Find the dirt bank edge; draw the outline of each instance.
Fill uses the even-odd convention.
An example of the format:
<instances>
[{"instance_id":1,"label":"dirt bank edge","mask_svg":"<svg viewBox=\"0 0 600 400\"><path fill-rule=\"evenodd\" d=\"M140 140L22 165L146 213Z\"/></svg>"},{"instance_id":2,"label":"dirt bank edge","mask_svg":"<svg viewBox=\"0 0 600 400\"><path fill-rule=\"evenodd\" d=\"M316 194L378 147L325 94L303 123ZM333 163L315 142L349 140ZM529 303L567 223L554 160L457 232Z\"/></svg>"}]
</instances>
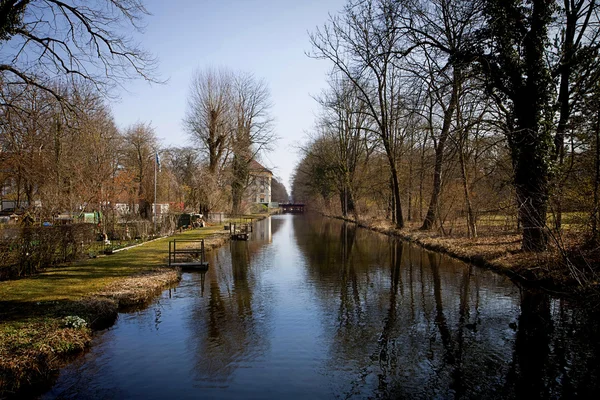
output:
<instances>
[{"instance_id":1,"label":"dirt bank edge","mask_svg":"<svg viewBox=\"0 0 600 400\"><path fill-rule=\"evenodd\" d=\"M436 232L420 230L416 227L405 228L401 230L387 224L375 223L368 221L356 220L335 215L325 215L329 217L339 219L355 224L360 227L398 238L418 245L428 250L432 250L480 267L490 269L508 276L515 281L528 287L541 289L554 294L576 298L582 298L592 296L600 298L598 282L588 282L587 286L579 283L573 276L564 261L564 257L557 248L540 253L525 252L520 249L521 237L517 232L503 232L490 236L485 236L474 238L442 236Z\"/></svg>"}]
</instances>

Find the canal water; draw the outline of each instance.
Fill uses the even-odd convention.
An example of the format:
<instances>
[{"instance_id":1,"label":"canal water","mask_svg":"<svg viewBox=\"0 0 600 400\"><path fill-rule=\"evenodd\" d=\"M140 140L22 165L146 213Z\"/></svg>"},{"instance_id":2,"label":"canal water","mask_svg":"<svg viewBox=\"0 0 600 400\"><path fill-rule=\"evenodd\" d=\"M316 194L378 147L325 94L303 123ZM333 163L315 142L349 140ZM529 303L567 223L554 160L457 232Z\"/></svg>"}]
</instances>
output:
<instances>
[{"instance_id":1,"label":"canal water","mask_svg":"<svg viewBox=\"0 0 600 400\"><path fill-rule=\"evenodd\" d=\"M178 288L165 291L152 305L140 311L121 314L115 325L97 336L90 351L62 370L56 385L41 398L130 399L284 399L441 398L596 398L600 388L600 329L588 306L579 307L539 292L521 289L506 277L468 265L397 240L335 220L308 216L280 215L258 222L250 242L234 242L209 255L210 267L208 273L184 273Z\"/></svg>"}]
</instances>

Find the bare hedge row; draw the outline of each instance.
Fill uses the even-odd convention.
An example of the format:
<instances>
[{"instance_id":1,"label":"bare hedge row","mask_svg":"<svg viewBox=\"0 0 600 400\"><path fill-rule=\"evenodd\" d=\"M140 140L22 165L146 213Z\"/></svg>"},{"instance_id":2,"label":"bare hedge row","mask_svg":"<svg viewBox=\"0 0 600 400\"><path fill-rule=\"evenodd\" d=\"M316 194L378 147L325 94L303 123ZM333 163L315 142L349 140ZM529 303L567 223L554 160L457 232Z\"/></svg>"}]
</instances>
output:
<instances>
[{"instance_id":1,"label":"bare hedge row","mask_svg":"<svg viewBox=\"0 0 600 400\"><path fill-rule=\"evenodd\" d=\"M35 274L44 268L75 260L86 254L91 244L96 241L95 227L91 224L74 224L74 225L39 227L13 227L0 229L0 280L7 279Z\"/></svg>"}]
</instances>

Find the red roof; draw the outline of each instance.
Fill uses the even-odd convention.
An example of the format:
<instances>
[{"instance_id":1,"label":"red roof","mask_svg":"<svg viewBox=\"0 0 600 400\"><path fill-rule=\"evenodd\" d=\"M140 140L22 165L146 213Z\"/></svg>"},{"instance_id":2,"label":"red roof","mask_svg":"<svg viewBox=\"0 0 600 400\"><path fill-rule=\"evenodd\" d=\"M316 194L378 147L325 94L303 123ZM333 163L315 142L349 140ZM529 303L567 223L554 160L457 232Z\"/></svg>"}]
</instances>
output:
<instances>
[{"instance_id":1,"label":"red roof","mask_svg":"<svg viewBox=\"0 0 600 400\"><path fill-rule=\"evenodd\" d=\"M255 160L254 159L250 161L249 165L249 169L250 171L261 172L267 172L271 174L272 176L272 171L271 171L263 166Z\"/></svg>"}]
</instances>

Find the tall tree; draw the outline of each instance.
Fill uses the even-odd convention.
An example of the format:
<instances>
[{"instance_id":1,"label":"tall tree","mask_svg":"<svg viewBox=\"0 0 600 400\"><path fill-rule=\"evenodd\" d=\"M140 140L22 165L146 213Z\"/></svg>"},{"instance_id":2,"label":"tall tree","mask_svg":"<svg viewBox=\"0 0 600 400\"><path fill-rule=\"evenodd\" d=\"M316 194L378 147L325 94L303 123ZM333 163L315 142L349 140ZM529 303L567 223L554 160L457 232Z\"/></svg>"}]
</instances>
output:
<instances>
[{"instance_id":1,"label":"tall tree","mask_svg":"<svg viewBox=\"0 0 600 400\"><path fill-rule=\"evenodd\" d=\"M600 49L599 6L597 0L563 0L557 7L553 24L560 29L553 29L556 38L551 42L555 45L549 49L552 76L558 83L554 106L557 114L554 142L553 162L557 164L557 175L554 180L553 195L553 208L555 225L556 229L561 229L563 188L565 182L569 175L565 165L566 151L565 140L570 132L577 130L572 121L573 114L578 112L586 98L596 90L596 83L600 76L600 59L598 55Z\"/></svg>"},{"instance_id":2,"label":"tall tree","mask_svg":"<svg viewBox=\"0 0 600 400\"><path fill-rule=\"evenodd\" d=\"M135 177L135 182L137 186L136 201L139 208L139 215L144 218L151 218L152 214L152 204L154 201L154 177L153 173L156 161L157 139L154 131L150 125L142 123L138 123L129 127L124 135L126 145L123 150L123 162L128 170L132 171Z\"/></svg>"},{"instance_id":3,"label":"tall tree","mask_svg":"<svg viewBox=\"0 0 600 400\"><path fill-rule=\"evenodd\" d=\"M432 228L437 217L442 187L443 170L445 162L446 145L451 132L455 128L454 113L459 104L459 90L467 72L463 61L455 56L466 47L470 47L471 33L479 26L481 9L479 1L465 0L399 0L403 5L403 13L398 19L395 28L406 38L401 47L394 50L404 57L401 61L400 68L407 69L409 74L420 80L426 88L432 104L441 114L441 122L438 127L430 120L430 136L434 143L435 157L432 191L427 213L423 222L421 229L427 230Z\"/></svg>"},{"instance_id":4,"label":"tall tree","mask_svg":"<svg viewBox=\"0 0 600 400\"><path fill-rule=\"evenodd\" d=\"M235 214L239 212L248 184L249 172L248 165L259 153L270 149L276 138L272 130L272 119L270 115L271 102L269 89L265 81L257 78L249 73L235 72L222 68L218 70L211 69L203 71L197 71L193 77L187 111L184 123L192 138L206 155L208 160L208 171L218 180L227 177L231 186L232 209Z\"/></svg>"},{"instance_id":5,"label":"tall tree","mask_svg":"<svg viewBox=\"0 0 600 400\"><path fill-rule=\"evenodd\" d=\"M196 70L192 79L186 115L184 121L184 125L193 139L207 155L210 172L214 174L220 169L229 143L231 126L230 121L232 102L232 73L225 69Z\"/></svg>"},{"instance_id":6,"label":"tall tree","mask_svg":"<svg viewBox=\"0 0 600 400\"><path fill-rule=\"evenodd\" d=\"M404 225L398 165L397 132L396 127L402 107L399 103L400 75L394 64L397 60L396 51L402 38L401 32L395 28L403 10L398 2L390 0L367 0L348 3L340 17L331 16L329 24L311 34L310 39L313 46L313 57L330 60L338 71L342 74L354 85L361 100L365 103L366 113L373 121L375 127L374 132L385 151L389 166L393 199L393 215L396 226L401 229Z\"/></svg>"},{"instance_id":7,"label":"tall tree","mask_svg":"<svg viewBox=\"0 0 600 400\"><path fill-rule=\"evenodd\" d=\"M486 29L482 30L483 38L475 57L488 81L495 98L502 103L508 115L507 134L514 170L514 181L523 233L522 249L540 251L547 248L546 218L548 207L549 183L553 146L551 113L553 81L546 51L549 43L549 30L556 4L546 0L523 1L519 0L486 0L485 5Z\"/></svg>"},{"instance_id":8,"label":"tall tree","mask_svg":"<svg viewBox=\"0 0 600 400\"><path fill-rule=\"evenodd\" d=\"M357 96L356 89L353 84L346 79L341 79L331 76L328 90L317 99L323 109L320 119L320 134L332 142L330 158L332 171L338 186L342 214L345 218L349 214L355 214L356 178L360 162L366 162L368 149L365 132L367 125L366 105Z\"/></svg>"},{"instance_id":9,"label":"tall tree","mask_svg":"<svg viewBox=\"0 0 600 400\"><path fill-rule=\"evenodd\" d=\"M261 152L271 148L275 138L271 127L272 119L270 115L271 102L269 89L265 81L257 79L251 74L239 73L234 75L233 84L232 109L232 133L230 142L232 155L232 212L238 215L249 181L249 164Z\"/></svg>"}]
</instances>

